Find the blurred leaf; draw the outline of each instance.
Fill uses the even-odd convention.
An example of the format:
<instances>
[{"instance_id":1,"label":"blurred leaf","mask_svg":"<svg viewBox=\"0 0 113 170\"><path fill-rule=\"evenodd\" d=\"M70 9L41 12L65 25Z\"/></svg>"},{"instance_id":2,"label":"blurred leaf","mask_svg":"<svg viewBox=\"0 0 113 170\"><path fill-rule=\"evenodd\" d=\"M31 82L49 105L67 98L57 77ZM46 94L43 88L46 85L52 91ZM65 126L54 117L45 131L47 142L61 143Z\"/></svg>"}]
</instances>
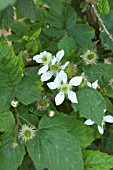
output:
<instances>
[{"instance_id":1,"label":"blurred leaf","mask_svg":"<svg viewBox=\"0 0 113 170\"><path fill-rule=\"evenodd\" d=\"M97 6L96 7L99 13L102 14L108 14L110 10L110 6L109 5L108 0L98 0Z\"/></svg>"},{"instance_id":2,"label":"blurred leaf","mask_svg":"<svg viewBox=\"0 0 113 170\"><path fill-rule=\"evenodd\" d=\"M113 28L112 30L113 26L113 23L112 18L113 14L113 10L111 10L108 15L104 15L103 14L102 19L106 27L112 36L113 36ZM109 37L106 33L107 32L101 32L100 36L101 40L101 42L103 46L106 50L112 50L113 52L113 43Z\"/></svg>"},{"instance_id":3,"label":"blurred leaf","mask_svg":"<svg viewBox=\"0 0 113 170\"><path fill-rule=\"evenodd\" d=\"M12 5L17 1L15 0L0 0L0 10L2 10L8 6L8 5Z\"/></svg>"},{"instance_id":4,"label":"blurred leaf","mask_svg":"<svg viewBox=\"0 0 113 170\"><path fill-rule=\"evenodd\" d=\"M11 28L12 24L13 24L14 18L13 19L14 15L14 11L12 6L8 6L6 9L1 12L1 26L6 29Z\"/></svg>"},{"instance_id":5,"label":"blurred leaf","mask_svg":"<svg viewBox=\"0 0 113 170\"><path fill-rule=\"evenodd\" d=\"M35 20L36 18L36 10L34 2L34 0L18 0L16 3L17 12L19 13L20 17L23 17L28 18L32 20Z\"/></svg>"},{"instance_id":6,"label":"blurred leaf","mask_svg":"<svg viewBox=\"0 0 113 170\"><path fill-rule=\"evenodd\" d=\"M97 151L87 150L83 152L84 160L85 165L84 170L89 170L93 169L98 170L110 170L108 169L113 168L113 157L108 155L108 154Z\"/></svg>"}]
</instances>

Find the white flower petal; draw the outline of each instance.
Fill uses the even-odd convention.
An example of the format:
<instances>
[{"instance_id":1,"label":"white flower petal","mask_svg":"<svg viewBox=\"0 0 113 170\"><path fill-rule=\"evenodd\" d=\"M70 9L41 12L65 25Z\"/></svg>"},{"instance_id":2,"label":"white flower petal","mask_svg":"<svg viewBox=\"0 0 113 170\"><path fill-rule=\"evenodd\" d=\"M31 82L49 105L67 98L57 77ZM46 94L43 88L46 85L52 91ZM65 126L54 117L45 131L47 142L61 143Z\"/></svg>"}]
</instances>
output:
<instances>
[{"instance_id":1,"label":"white flower petal","mask_svg":"<svg viewBox=\"0 0 113 170\"><path fill-rule=\"evenodd\" d=\"M47 85L50 89L54 89L58 88L58 87L57 83L53 82L49 82L51 83L47 83Z\"/></svg>"},{"instance_id":2,"label":"white flower petal","mask_svg":"<svg viewBox=\"0 0 113 170\"><path fill-rule=\"evenodd\" d=\"M108 123L113 123L113 116L109 115L105 116L104 117L104 121Z\"/></svg>"},{"instance_id":3,"label":"white flower petal","mask_svg":"<svg viewBox=\"0 0 113 170\"><path fill-rule=\"evenodd\" d=\"M99 133L103 134L104 133L104 129L98 125L98 129Z\"/></svg>"},{"instance_id":4,"label":"white flower petal","mask_svg":"<svg viewBox=\"0 0 113 170\"><path fill-rule=\"evenodd\" d=\"M52 61L51 60L52 64L53 66L56 62L57 61L55 57L54 57Z\"/></svg>"},{"instance_id":5,"label":"white flower petal","mask_svg":"<svg viewBox=\"0 0 113 170\"><path fill-rule=\"evenodd\" d=\"M81 81L82 82L83 77L81 76L76 76L78 77L74 77L70 80L69 85L77 86L80 85Z\"/></svg>"},{"instance_id":6,"label":"white flower petal","mask_svg":"<svg viewBox=\"0 0 113 170\"><path fill-rule=\"evenodd\" d=\"M52 72L48 71L44 73L43 73L41 77L41 81L48 81L52 76L53 75Z\"/></svg>"},{"instance_id":7,"label":"white flower petal","mask_svg":"<svg viewBox=\"0 0 113 170\"><path fill-rule=\"evenodd\" d=\"M48 69L48 65L47 64L45 65L39 69L38 73L39 75L47 71Z\"/></svg>"},{"instance_id":8,"label":"white flower petal","mask_svg":"<svg viewBox=\"0 0 113 170\"><path fill-rule=\"evenodd\" d=\"M60 50L62 51L58 51L56 55L56 59L58 63L59 63L64 55L64 50Z\"/></svg>"},{"instance_id":9,"label":"white flower petal","mask_svg":"<svg viewBox=\"0 0 113 170\"><path fill-rule=\"evenodd\" d=\"M84 124L89 125L93 125L94 123L95 122L89 119L87 120L86 120Z\"/></svg>"},{"instance_id":10,"label":"white flower petal","mask_svg":"<svg viewBox=\"0 0 113 170\"><path fill-rule=\"evenodd\" d=\"M91 88L92 86L90 82L87 82L87 86Z\"/></svg>"},{"instance_id":11,"label":"white flower petal","mask_svg":"<svg viewBox=\"0 0 113 170\"><path fill-rule=\"evenodd\" d=\"M92 88L97 89L98 85L98 80L97 80L93 83L92 84Z\"/></svg>"},{"instance_id":12,"label":"white flower petal","mask_svg":"<svg viewBox=\"0 0 113 170\"><path fill-rule=\"evenodd\" d=\"M73 103L78 103L77 97L75 92L71 91L68 91L68 96L69 100Z\"/></svg>"},{"instance_id":13,"label":"white flower petal","mask_svg":"<svg viewBox=\"0 0 113 170\"><path fill-rule=\"evenodd\" d=\"M66 83L67 81L67 74L62 70L61 70L58 75L58 78L62 81L64 82L62 83Z\"/></svg>"},{"instance_id":14,"label":"white flower petal","mask_svg":"<svg viewBox=\"0 0 113 170\"><path fill-rule=\"evenodd\" d=\"M38 63L42 63L42 57L39 55L37 55L33 57L33 61L34 60Z\"/></svg>"},{"instance_id":15,"label":"white flower petal","mask_svg":"<svg viewBox=\"0 0 113 170\"><path fill-rule=\"evenodd\" d=\"M64 65L61 65L61 70L63 70L68 66L69 62L68 60Z\"/></svg>"},{"instance_id":16,"label":"white flower petal","mask_svg":"<svg viewBox=\"0 0 113 170\"><path fill-rule=\"evenodd\" d=\"M65 96L63 92L60 92L56 95L55 100L56 105L61 105L59 104L63 103Z\"/></svg>"},{"instance_id":17,"label":"white flower petal","mask_svg":"<svg viewBox=\"0 0 113 170\"><path fill-rule=\"evenodd\" d=\"M106 109L104 109L104 114L106 111Z\"/></svg>"}]
</instances>

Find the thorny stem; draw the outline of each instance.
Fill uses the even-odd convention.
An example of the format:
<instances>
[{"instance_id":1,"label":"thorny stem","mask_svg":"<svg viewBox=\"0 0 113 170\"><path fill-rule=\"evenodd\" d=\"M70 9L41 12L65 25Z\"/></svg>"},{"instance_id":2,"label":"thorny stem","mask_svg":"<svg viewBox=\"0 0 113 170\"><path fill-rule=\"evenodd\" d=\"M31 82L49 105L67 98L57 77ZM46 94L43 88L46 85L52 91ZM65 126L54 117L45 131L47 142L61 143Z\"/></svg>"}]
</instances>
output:
<instances>
[{"instance_id":1,"label":"thorny stem","mask_svg":"<svg viewBox=\"0 0 113 170\"><path fill-rule=\"evenodd\" d=\"M21 123L19 119L19 114L16 108L14 108L14 110L16 114L16 123L14 131L14 142L16 142L17 135L18 133L18 128L20 124L21 126Z\"/></svg>"},{"instance_id":2,"label":"thorny stem","mask_svg":"<svg viewBox=\"0 0 113 170\"><path fill-rule=\"evenodd\" d=\"M100 17L94 5L92 3L91 5L92 7L96 16L97 16L98 20L103 28L103 29L109 37L113 43L113 38L111 34L109 32L104 24L102 19Z\"/></svg>"}]
</instances>

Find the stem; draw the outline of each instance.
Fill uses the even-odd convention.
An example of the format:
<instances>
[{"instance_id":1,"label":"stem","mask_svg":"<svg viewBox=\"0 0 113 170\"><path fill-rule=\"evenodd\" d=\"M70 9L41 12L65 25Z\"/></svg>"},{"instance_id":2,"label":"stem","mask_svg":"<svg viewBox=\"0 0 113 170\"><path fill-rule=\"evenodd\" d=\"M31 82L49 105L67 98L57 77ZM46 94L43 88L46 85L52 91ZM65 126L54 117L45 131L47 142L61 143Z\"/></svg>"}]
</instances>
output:
<instances>
[{"instance_id":1,"label":"stem","mask_svg":"<svg viewBox=\"0 0 113 170\"><path fill-rule=\"evenodd\" d=\"M96 16L97 16L98 20L100 23L103 29L109 37L113 43L113 38L111 34L109 32L104 24L102 19L100 17L94 5L93 4L91 5L93 9Z\"/></svg>"},{"instance_id":2,"label":"stem","mask_svg":"<svg viewBox=\"0 0 113 170\"><path fill-rule=\"evenodd\" d=\"M18 115L21 119L30 125L32 125L29 121L20 115ZM33 126L34 126L34 125L33 124ZM36 128L36 127L35 126L35 128Z\"/></svg>"},{"instance_id":3,"label":"stem","mask_svg":"<svg viewBox=\"0 0 113 170\"><path fill-rule=\"evenodd\" d=\"M18 133L18 128L20 124L21 126L21 123L19 119L19 114L16 108L14 108L14 110L16 114L16 123L14 131L14 142L16 142L16 140Z\"/></svg>"}]
</instances>

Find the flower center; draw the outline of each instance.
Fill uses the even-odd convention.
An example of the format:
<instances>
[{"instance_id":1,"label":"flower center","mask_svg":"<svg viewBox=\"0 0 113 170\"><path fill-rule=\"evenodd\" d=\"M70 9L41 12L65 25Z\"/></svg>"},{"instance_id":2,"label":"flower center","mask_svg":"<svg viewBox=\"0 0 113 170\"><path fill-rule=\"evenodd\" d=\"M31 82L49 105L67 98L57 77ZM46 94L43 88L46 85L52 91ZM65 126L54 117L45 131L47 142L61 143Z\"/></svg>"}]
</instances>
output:
<instances>
[{"instance_id":1,"label":"flower center","mask_svg":"<svg viewBox=\"0 0 113 170\"><path fill-rule=\"evenodd\" d=\"M55 72L59 71L59 67L60 69L59 65L55 64L56 65L51 65L50 68L51 71L54 72Z\"/></svg>"},{"instance_id":2,"label":"flower center","mask_svg":"<svg viewBox=\"0 0 113 170\"><path fill-rule=\"evenodd\" d=\"M47 100L45 99L41 99L39 102L40 105L42 106L46 106L47 104Z\"/></svg>"},{"instance_id":3,"label":"flower center","mask_svg":"<svg viewBox=\"0 0 113 170\"><path fill-rule=\"evenodd\" d=\"M94 59L95 55L94 57L94 54L90 54L86 57L90 60Z\"/></svg>"},{"instance_id":4,"label":"flower center","mask_svg":"<svg viewBox=\"0 0 113 170\"><path fill-rule=\"evenodd\" d=\"M47 62L47 56L43 56L42 59L43 64L44 63Z\"/></svg>"},{"instance_id":5,"label":"flower center","mask_svg":"<svg viewBox=\"0 0 113 170\"><path fill-rule=\"evenodd\" d=\"M69 89L69 85L67 84L63 84L61 87L61 92L66 93L67 93Z\"/></svg>"},{"instance_id":6,"label":"flower center","mask_svg":"<svg viewBox=\"0 0 113 170\"><path fill-rule=\"evenodd\" d=\"M26 138L30 138L31 136L31 131L29 130L25 130L24 134Z\"/></svg>"}]
</instances>

